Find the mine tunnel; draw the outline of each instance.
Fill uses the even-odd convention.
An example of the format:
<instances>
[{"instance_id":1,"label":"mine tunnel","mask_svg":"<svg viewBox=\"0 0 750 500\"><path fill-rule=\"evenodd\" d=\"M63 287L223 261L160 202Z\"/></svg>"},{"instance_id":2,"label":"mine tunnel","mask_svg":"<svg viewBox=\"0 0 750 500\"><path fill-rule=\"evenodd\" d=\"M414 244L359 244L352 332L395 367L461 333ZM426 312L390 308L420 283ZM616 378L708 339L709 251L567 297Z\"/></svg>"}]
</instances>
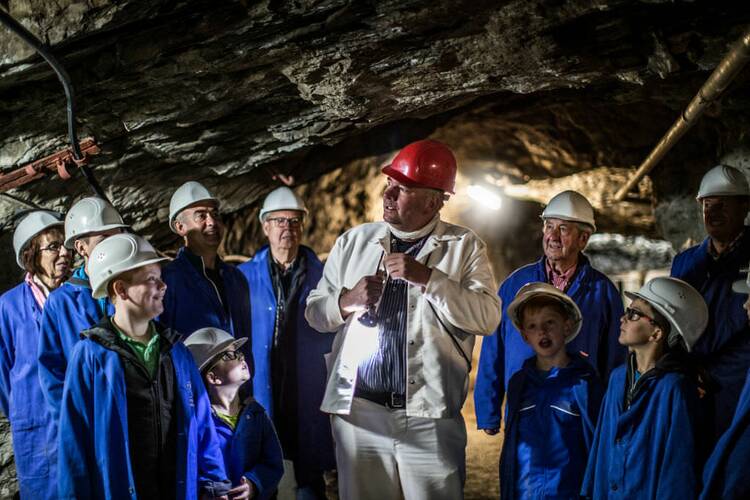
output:
<instances>
[{"instance_id":1,"label":"mine tunnel","mask_svg":"<svg viewBox=\"0 0 750 500\"><path fill-rule=\"evenodd\" d=\"M23 213L40 208L65 214L77 200L96 195L95 183L133 231L148 240L161 254L173 259L184 241L170 229L170 197L187 181L198 181L219 201L225 230L217 254L231 266L248 262L267 242L259 215L265 196L286 185L307 205L300 239L325 264L340 234L368 222L382 221L387 177L381 171L408 144L427 139L447 145L457 160L455 188L440 212L441 220L470 229L485 243L495 290L513 271L543 257L543 209L556 194L573 189L593 206L596 225L583 253L611 281L626 306L625 292L637 291L652 278L669 276L674 256L707 238L698 191L704 174L719 164L750 174L750 52L750 10L743 2L676 1L395 1L307 0L283 1L55 1L2 0L0 10L34 36L65 69L74 92L75 116L57 74L42 56L5 23L0 32L0 184L16 173L25 180L4 185L0 194L0 288L6 292L24 280L13 246L13 232ZM473 389L483 338L479 338L473 348L468 394L461 408L467 431L465 496L468 500L499 497L498 465L503 438L477 430ZM9 424L4 420L0 460L0 498L13 498L18 492ZM635 173L675 125L685 128L642 176ZM730 78L705 93L707 84L734 53ZM92 144L83 163L73 161L70 129L82 144ZM328 480L328 498L337 498L335 479ZM291 498L285 477L279 498ZM65 160L38 162L63 151Z\"/></svg>"}]
</instances>

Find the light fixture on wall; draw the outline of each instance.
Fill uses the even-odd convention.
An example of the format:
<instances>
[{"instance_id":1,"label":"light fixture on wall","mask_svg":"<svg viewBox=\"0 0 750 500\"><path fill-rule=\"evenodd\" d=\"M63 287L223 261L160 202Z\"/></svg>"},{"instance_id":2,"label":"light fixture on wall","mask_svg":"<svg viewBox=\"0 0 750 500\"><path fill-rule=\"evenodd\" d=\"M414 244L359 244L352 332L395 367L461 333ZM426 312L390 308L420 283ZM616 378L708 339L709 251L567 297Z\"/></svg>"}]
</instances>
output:
<instances>
[{"instance_id":1,"label":"light fixture on wall","mask_svg":"<svg viewBox=\"0 0 750 500\"><path fill-rule=\"evenodd\" d=\"M502 205L502 196L495 190L481 185L473 184L467 187L467 193L469 197L483 206L491 210L499 210Z\"/></svg>"}]
</instances>

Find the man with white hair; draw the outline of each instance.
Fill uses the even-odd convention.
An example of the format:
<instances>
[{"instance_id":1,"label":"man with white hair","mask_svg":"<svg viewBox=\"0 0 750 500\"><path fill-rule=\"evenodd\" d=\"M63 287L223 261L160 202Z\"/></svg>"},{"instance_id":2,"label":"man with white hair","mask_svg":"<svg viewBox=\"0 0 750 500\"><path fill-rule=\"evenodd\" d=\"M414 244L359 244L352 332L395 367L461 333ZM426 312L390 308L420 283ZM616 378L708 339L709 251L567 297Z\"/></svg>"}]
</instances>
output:
<instances>
[{"instance_id":1,"label":"man with white hair","mask_svg":"<svg viewBox=\"0 0 750 500\"><path fill-rule=\"evenodd\" d=\"M625 360L626 351L618 342L623 305L619 292L612 282L601 272L593 268L583 252L592 233L596 230L593 208L584 196L574 191L564 191L553 197L541 215L543 222L543 255L540 260L517 269L503 282L498 293L502 303L502 320L494 336L483 339L474 393L477 427L492 435L499 433L503 400L511 377L522 368L523 362L534 354L506 314L506 310L518 291L526 284L534 282L548 283L570 296L581 310L583 319L581 331L568 347L571 352L581 354L597 371L603 381L607 380L611 371Z\"/></svg>"},{"instance_id":2,"label":"man with white hair","mask_svg":"<svg viewBox=\"0 0 750 500\"><path fill-rule=\"evenodd\" d=\"M421 498L453 500L464 497L466 429L460 411L468 391L471 354L476 336L490 334L499 321L499 304L484 242L468 229L441 221L440 210L455 184L456 160L447 145L425 139L406 146L383 171L388 180L383 196L383 221L360 225L340 235L332 249L317 288L309 294L305 316L315 330L337 332L322 410L331 413L341 499L346 500L383 500L402 498Z\"/></svg>"},{"instance_id":3,"label":"man with white hair","mask_svg":"<svg viewBox=\"0 0 750 500\"><path fill-rule=\"evenodd\" d=\"M745 296L732 291L733 282L742 279L741 272L750 259L750 233L744 223L750 206L750 189L745 175L736 168L720 164L708 171L702 179L697 198L702 210L704 226L708 236L702 243L686 250L675 257L672 265L671 276L684 280L700 291L709 307L709 324L705 332L696 345L694 351L698 359L710 373L717 385L714 403L715 440L725 431L731 422L750 363L750 330L742 306Z\"/></svg>"},{"instance_id":4,"label":"man with white hair","mask_svg":"<svg viewBox=\"0 0 750 500\"><path fill-rule=\"evenodd\" d=\"M334 335L327 333L319 333L310 326L304 316L307 297L320 280L323 266L313 250L301 244L303 226L307 212L304 202L288 187L279 187L265 197L259 216L268 244L259 249L251 260L239 266L253 291L251 299L253 353L256 371L253 380L253 395L271 416L281 441L285 459L292 462L297 489L296 498L325 500L324 470L336 469L329 417L320 410L326 382L325 354L330 353Z\"/></svg>"}]
</instances>

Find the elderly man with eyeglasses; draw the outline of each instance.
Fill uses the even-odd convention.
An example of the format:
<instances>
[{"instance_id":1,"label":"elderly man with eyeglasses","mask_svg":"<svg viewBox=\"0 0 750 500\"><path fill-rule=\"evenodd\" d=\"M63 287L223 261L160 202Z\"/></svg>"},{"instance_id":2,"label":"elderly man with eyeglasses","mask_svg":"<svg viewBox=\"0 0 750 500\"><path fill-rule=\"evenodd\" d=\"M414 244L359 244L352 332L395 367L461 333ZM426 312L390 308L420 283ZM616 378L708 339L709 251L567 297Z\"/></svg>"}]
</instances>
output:
<instances>
[{"instance_id":1,"label":"elderly man with eyeglasses","mask_svg":"<svg viewBox=\"0 0 750 500\"><path fill-rule=\"evenodd\" d=\"M168 285L164 300L164 311L158 319L162 324L186 335L201 328L214 327L228 332L238 339L251 337L251 326L249 304L250 291L242 273L234 266L226 263L219 257L218 252L225 230L220 211L220 203L201 183L190 181L177 188L170 201L169 225L171 229L183 239L185 245L178 250L177 257L163 268L162 279ZM251 360L251 342L242 347L247 359ZM252 375L253 371L252 363L248 363Z\"/></svg>"},{"instance_id":2,"label":"elderly man with eyeglasses","mask_svg":"<svg viewBox=\"0 0 750 500\"><path fill-rule=\"evenodd\" d=\"M296 499L325 499L324 471L335 468L335 462L329 417L319 410L326 384L326 370L324 355L331 351L334 334L320 333L311 328L304 316L305 304L309 293L317 284L321 277L323 266L313 250L301 244L303 225L307 210L302 200L288 187L280 187L266 195L259 216L268 244L260 249L251 260L239 266L253 291L251 302L253 323L253 352L256 370L253 382L253 395L271 416L281 441L285 460L291 461L297 486Z\"/></svg>"},{"instance_id":3,"label":"elderly man with eyeglasses","mask_svg":"<svg viewBox=\"0 0 750 500\"><path fill-rule=\"evenodd\" d=\"M567 348L572 352L584 356L597 371L598 375L606 382L611 371L625 360L626 349L618 343L619 319L623 313L623 304L618 290L608 277L593 267L583 252L592 234L596 230L593 207L583 195L574 191L563 191L552 198L541 215L543 256L535 262L523 266L511 273L502 283L498 292L502 303L502 320L495 335L483 340L474 393L477 427L490 435L497 435L501 427L503 401L512 376L522 368L524 361L534 354L506 314L506 310L518 291L527 283L538 282L548 283L572 298L581 310L583 319L581 332Z\"/></svg>"}]
</instances>

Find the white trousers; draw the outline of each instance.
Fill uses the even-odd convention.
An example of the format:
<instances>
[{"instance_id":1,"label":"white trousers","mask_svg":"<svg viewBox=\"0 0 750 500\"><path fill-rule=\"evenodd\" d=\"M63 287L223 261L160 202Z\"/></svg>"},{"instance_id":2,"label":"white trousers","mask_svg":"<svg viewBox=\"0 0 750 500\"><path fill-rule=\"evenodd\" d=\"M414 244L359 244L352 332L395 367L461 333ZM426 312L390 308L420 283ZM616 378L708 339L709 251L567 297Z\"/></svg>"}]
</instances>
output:
<instances>
[{"instance_id":1,"label":"white trousers","mask_svg":"<svg viewBox=\"0 0 750 500\"><path fill-rule=\"evenodd\" d=\"M436 419L406 416L406 410L393 410L361 398L354 398L350 415L332 415L332 431L335 443L340 500L462 500L465 477L465 451L467 439L465 424L461 414L454 418Z\"/></svg>"}]
</instances>

